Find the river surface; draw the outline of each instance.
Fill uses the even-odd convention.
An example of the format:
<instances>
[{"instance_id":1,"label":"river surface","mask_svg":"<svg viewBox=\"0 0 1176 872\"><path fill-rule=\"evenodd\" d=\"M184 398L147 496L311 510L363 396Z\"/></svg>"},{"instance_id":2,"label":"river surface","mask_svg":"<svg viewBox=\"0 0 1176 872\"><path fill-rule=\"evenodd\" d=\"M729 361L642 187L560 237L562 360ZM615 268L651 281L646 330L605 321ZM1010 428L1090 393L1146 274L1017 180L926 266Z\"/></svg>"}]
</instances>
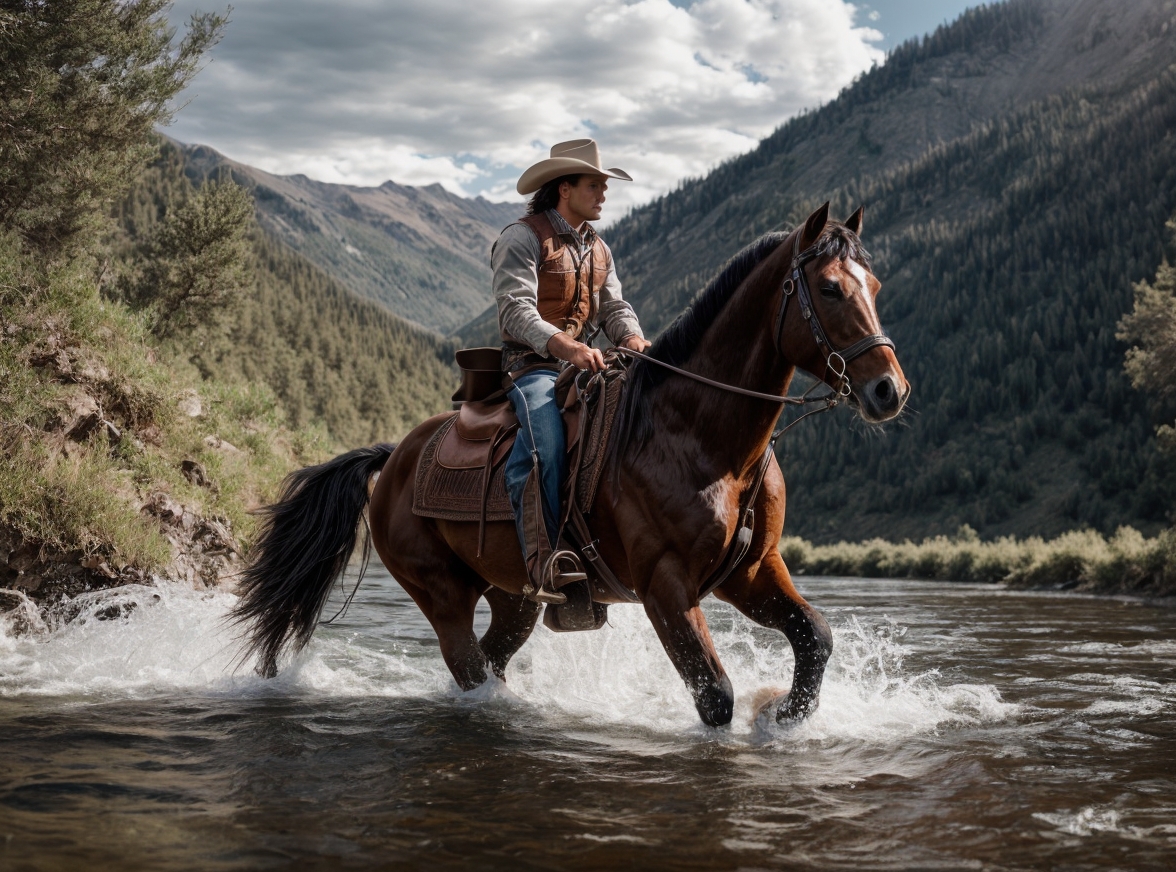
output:
<instances>
[{"instance_id":1,"label":"river surface","mask_svg":"<svg viewBox=\"0 0 1176 872\"><path fill-rule=\"evenodd\" d=\"M310 648L269 682L238 663L232 632L223 621L233 596L166 585L89 595L73 605L79 617L65 625L11 612L0 635L0 869L610 869L1170 870L1176 846L1176 609L1169 603L1004 591L985 586L849 579L800 579L800 587L834 627L835 645L818 714L799 726L755 722L750 700L760 688L787 686L792 662L787 643L711 599L707 616L737 693L736 719L728 729L705 729L639 606L612 606L609 626L595 633L556 635L540 627L508 669L507 683L462 695L450 679L429 626L394 581L378 572L365 582L345 618L319 629Z\"/></svg>"}]
</instances>

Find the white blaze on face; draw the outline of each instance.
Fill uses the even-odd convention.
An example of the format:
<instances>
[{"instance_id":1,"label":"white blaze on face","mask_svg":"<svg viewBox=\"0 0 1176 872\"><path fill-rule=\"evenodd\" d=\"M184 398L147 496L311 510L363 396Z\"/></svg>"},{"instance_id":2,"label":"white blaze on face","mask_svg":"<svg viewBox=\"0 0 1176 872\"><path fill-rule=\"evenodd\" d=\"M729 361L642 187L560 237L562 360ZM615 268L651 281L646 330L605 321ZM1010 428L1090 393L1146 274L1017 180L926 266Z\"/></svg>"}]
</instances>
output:
<instances>
[{"instance_id":1,"label":"white blaze on face","mask_svg":"<svg viewBox=\"0 0 1176 872\"><path fill-rule=\"evenodd\" d=\"M866 311L871 322L870 329L875 333L882 333L880 320L877 314L873 297L870 292L867 280L867 274L864 268L854 260L847 258L845 262L847 270L852 274L859 284L859 291L865 303Z\"/></svg>"}]
</instances>

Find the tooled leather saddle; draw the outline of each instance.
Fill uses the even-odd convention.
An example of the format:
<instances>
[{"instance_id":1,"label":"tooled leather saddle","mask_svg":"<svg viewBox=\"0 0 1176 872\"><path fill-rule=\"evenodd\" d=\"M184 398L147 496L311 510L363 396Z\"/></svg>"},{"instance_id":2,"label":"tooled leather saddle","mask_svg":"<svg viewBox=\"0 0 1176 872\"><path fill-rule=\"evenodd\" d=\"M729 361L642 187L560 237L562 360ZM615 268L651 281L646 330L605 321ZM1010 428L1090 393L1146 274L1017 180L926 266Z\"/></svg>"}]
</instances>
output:
<instances>
[{"instance_id":1,"label":"tooled leather saddle","mask_svg":"<svg viewBox=\"0 0 1176 872\"><path fill-rule=\"evenodd\" d=\"M518 421L509 402L503 398L494 403L467 399L440 425L423 450L417 463L412 511L419 516L480 523L478 551L483 552L485 523L515 518L505 486L504 467L518 431ZM583 516L590 513L608 455L608 442L625 384L625 369L619 364L598 374L579 373L573 368L564 369L556 383L556 397L561 406L565 424L568 476L564 486L560 517L569 523L565 527L573 544L585 557L588 568L609 587L624 592L623 597L636 602L636 597L620 584L596 554ZM590 603L588 613L596 615L595 626L603 624L604 606ZM545 622L554 629L585 629L589 626L554 626L545 613Z\"/></svg>"}]
</instances>

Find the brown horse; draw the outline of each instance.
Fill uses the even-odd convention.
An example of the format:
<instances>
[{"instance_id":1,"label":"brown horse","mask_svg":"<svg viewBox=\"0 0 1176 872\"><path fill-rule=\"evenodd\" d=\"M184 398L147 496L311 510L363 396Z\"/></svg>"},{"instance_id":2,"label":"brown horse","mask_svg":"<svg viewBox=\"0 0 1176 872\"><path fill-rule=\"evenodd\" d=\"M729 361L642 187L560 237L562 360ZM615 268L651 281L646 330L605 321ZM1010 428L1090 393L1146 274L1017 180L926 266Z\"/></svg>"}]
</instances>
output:
<instances>
[{"instance_id":1,"label":"brown horse","mask_svg":"<svg viewBox=\"0 0 1176 872\"><path fill-rule=\"evenodd\" d=\"M291 475L268 515L243 578L236 619L250 623L248 650L260 655L259 672L273 676L284 647L301 648L309 641L333 582L340 577L354 548L372 473L381 472L369 500L370 537L382 561L434 627L444 659L461 689L475 689L493 673L503 679L508 662L533 631L540 607L520 594L527 579L513 523L488 523L481 557L478 553L478 523L421 518L411 511L414 479L419 453L447 416L439 415L418 426L398 445L360 449ZM703 589L737 533L745 495L752 493L780 411L780 402L706 385L639 360L632 365L607 473L588 517L604 561L639 598L706 724L723 725L732 718L734 693L714 648L700 604ZM875 312L879 286L860 241L861 208L844 224L829 221L827 203L791 234L768 234L736 256L650 349L650 356L711 380L778 398L787 395L796 367L810 373L850 400L867 422L884 422L900 413L910 390ZM777 720L801 718L814 711L833 638L827 623L797 592L778 549L785 513L785 482L773 455L753 501L755 523L749 552L713 593L754 621L782 632L793 646L795 665L791 690L774 701ZM473 631L476 604L484 596L491 609L491 623L480 640ZM606 586L594 582L593 596L600 602L618 601Z\"/></svg>"}]
</instances>

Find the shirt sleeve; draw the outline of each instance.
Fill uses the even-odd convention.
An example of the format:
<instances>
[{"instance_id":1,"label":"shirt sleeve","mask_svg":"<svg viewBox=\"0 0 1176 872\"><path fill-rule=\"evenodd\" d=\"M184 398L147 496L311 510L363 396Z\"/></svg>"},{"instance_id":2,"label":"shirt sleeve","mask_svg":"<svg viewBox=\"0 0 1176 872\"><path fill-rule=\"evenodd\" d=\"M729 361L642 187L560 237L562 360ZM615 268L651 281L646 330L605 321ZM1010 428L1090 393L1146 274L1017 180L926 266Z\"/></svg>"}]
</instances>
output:
<instances>
[{"instance_id":1,"label":"shirt sleeve","mask_svg":"<svg viewBox=\"0 0 1176 872\"><path fill-rule=\"evenodd\" d=\"M598 320L609 339L616 345L632 335L645 338L633 307L622 298L621 284L617 276L611 253L609 250L610 267L605 281L600 290L598 316Z\"/></svg>"},{"instance_id":2,"label":"shirt sleeve","mask_svg":"<svg viewBox=\"0 0 1176 872\"><path fill-rule=\"evenodd\" d=\"M493 272L493 288L498 310L500 329L503 339L525 344L544 357L550 357L546 344L559 329L543 320L537 309L539 240L525 224L513 224L504 229L492 248L491 265Z\"/></svg>"}]
</instances>

